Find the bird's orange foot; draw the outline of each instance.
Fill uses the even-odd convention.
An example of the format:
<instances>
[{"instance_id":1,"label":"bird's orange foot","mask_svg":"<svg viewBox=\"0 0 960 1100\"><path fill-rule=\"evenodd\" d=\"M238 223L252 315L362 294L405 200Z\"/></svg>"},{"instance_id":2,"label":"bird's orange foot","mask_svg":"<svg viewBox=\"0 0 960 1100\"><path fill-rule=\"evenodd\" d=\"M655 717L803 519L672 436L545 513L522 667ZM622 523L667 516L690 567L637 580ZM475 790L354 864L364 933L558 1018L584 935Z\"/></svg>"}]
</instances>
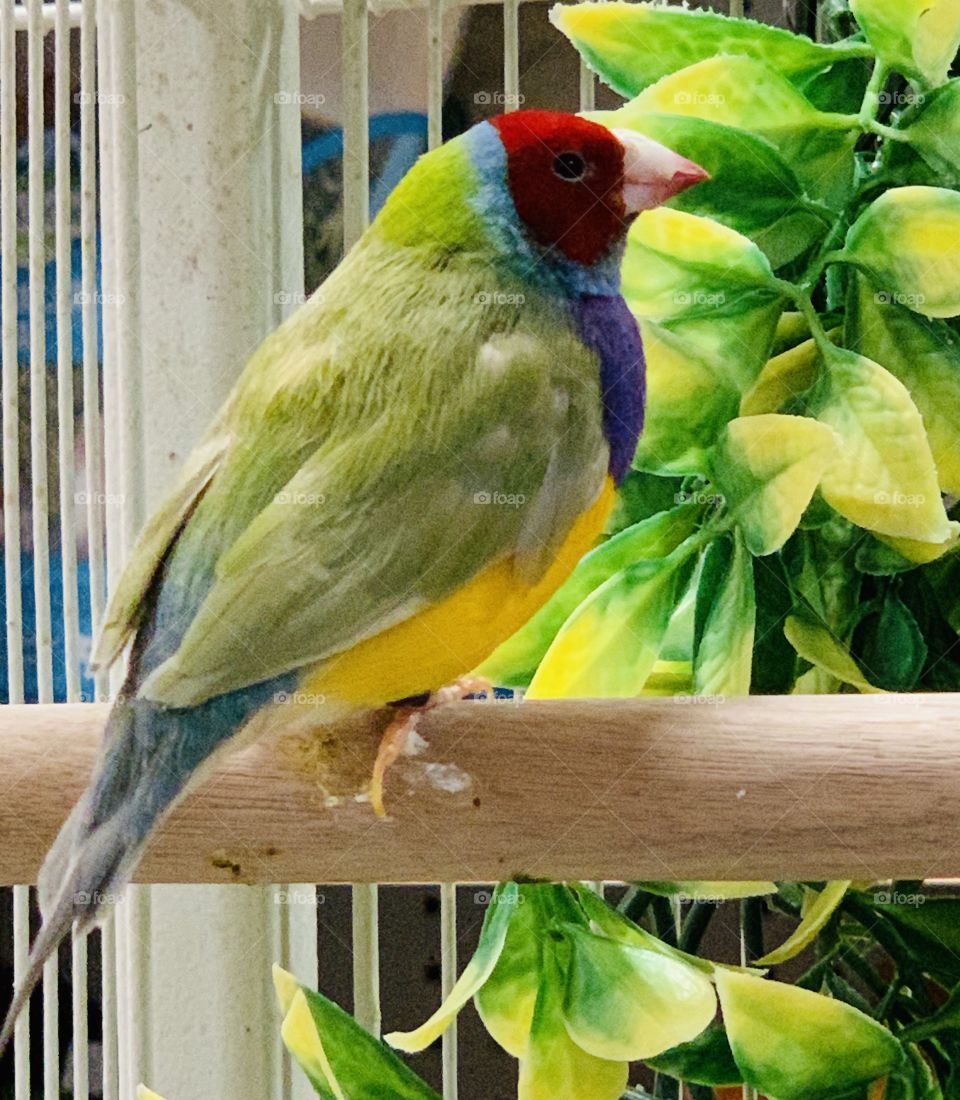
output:
<instances>
[{"instance_id":1,"label":"bird's orange foot","mask_svg":"<svg viewBox=\"0 0 960 1100\"><path fill-rule=\"evenodd\" d=\"M415 730L421 714L438 706L462 700L472 695L492 695L492 685L488 679L476 676L466 676L433 692L422 705L400 707L384 731L375 761L369 789L369 798L375 813L379 818L386 818L383 794L383 782L388 769L402 753L410 736Z\"/></svg>"}]
</instances>

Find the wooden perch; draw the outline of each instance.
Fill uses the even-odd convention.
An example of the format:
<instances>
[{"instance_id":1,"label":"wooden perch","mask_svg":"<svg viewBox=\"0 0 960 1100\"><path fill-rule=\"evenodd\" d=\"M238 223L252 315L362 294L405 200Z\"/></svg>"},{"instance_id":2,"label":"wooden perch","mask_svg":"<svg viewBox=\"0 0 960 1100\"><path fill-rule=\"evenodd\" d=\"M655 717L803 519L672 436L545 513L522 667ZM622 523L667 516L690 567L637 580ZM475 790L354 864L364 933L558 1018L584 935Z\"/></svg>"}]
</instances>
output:
<instances>
[{"instance_id":1,"label":"wooden perch","mask_svg":"<svg viewBox=\"0 0 960 1100\"><path fill-rule=\"evenodd\" d=\"M711 703L690 699L455 704L423 716L418 754L402 758L387 775L388 821L378 821L361 795L379 736L379 725L284 734L237 751L175 810L151 845L137 876L143 882L354 882L487 881L519 876L553 879L858 879L950 877L960 873L960 716L955 695L760 697ZM106 712L105 706L83 705L0 707L0 883L33 882L46 849L87 780Z\"/></svg>"}]
</instances>

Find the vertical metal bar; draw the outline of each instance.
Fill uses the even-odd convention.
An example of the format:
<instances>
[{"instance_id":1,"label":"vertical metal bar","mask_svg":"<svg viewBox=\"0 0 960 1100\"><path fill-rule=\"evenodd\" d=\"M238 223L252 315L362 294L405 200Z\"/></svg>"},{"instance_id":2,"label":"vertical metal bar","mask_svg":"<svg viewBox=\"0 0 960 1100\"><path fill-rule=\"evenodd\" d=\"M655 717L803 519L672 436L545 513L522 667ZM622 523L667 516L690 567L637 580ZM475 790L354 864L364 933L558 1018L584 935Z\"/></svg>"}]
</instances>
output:
<instances>
[{"instance_id":1,"label":"vertical metal bar","mask_svg":"<svg viewBox=\"0 0 960 1100\"><path fill-rule=\"evenodd\" d=\"M342 24L344 127L343 173L344 249L348 250L361 236L369 221L369 184L368 13L367 0L344 0ZM359 1023L374 1035L380 1034L378 893L376 885L360 884L352 889L352 907L354 967L354 1013Z\"/></svg>"},{"instance_id":2,"label":"vertical metal bar","mask_svg":"<svg viewBox=\"0 0 960 1100\"><path fill-rule=\"evenodd\" d=\"M444 67L443 62L443 17L444 7L443 0L428 0L427 17L427 103L428 125L428 148L433 149L442 143L442 118Z\"/></svg>"},{"instance_id":3,"label":"vertical metal bar","mask_svg":"<svg viewBox=\"0 0 960 1100\"><path fill-rule=\"evenodd\" d=\"M72 316L72 189L70 158L70 36L68 0L56 0L55 26L55 201L56 295L57 369L61 558L67 701L79 701L80 685L78 653L79 643L79 620L77 567L74 432L74 406Z\"/></svg>"},{"instance_id":4,"label":"vertical metal bar","mask_svg":"<svg viewBox=\"0 0 960 1100\"><path fill-rule=\"evenodd\" d=\"M119 1100L117 985L116 915L111 911L101 928L102 1034L102 1100Z\"/></svg>"},{"instance_id":5,"label":"vertical metal bar","mask_svg":"<svg viewBox=\"0 0 960 1100\"><path fill-rule=\"evenodd\" d=\"M579 98L581 111L591 111L595 109L596 101L596 76L581 58L580 65L580 77Z\"/></svg>"},{"instance_id":6,"label":"vertical metal bar","mask_svg":"<svg viewBox=\"0 0 960 1100\"><path fill-rule=\"evenodd\" d=\"M80 215L83 417L86 500L87 545L92 636L98 637L105 605L105 559L103 442L100 409L99 325L97 303L97 200L96 109L97 89L96 36L96 0L84 0L80 28ZM107 672L100 670L95 674L95 693L98 700L106 699L108 692Z\"/></svg>"},{"instance_id":7,"label":"vertical metal bar","mask_svg":"<svg viewBox=\"0 0 960 1100\"><path fill-rule=\"evenodd\" d=\"M745 14L745 0L730 0L729 7L729 16L737 18L743 18Z\"/></svg>"},{"instance_id":8,"label":"vertical metal bar","mask_svg":"<svg viewBox=\"0 0 960 1100\"><path fill-rule=\"evenodd\" d=\"M344 0L342 24L344 128L343 164L344 217L343 221L344 249L349 249L361 236L369 221L369 172L368 15L367 0Z\"/></svg>"},{"instance_id":9,"label":"vertical metal bar","mask_svg":"<svg viewBox=\"0 0 960 1100\"><path fill-rule=\"evenodd\" d=\"M449 996L457 977L457 910L456 883L441 884L441 991L443 1001ZM443 1100L458 1100L458 1046L457 1023L455 1019L444 1033L442 1039Z\"/></svg>"},{"instance_id":10,"label":"vertical metal bar","mask_svg":"<svg viewBox=\"0 0 960 1100\"><path fill-rule=\"evenodd\" d=\"M41 703L52 702L52 644L49 567L49 503L47 433L45 301L44 68L42 0L28 0L28 218L30 412L31 446L32 518L36 658L38 699Z\"/></svg>"},{"instance_id":11,"label":"vertical metal bar","mask_svg":"<svg viewBox=\"0 0 960 1100\"><path fill-rule=\"evenodd\" d=\"M28 122L28 222L30 410L32 510L32 556L34 586L37 695L39 703L53 702L52 635L50 574L46 330L45 148L44 79L45 74L43 0L28 0L27 54L28 58L27 118ZM57 1100L59 1094L58 958L54 955L43 968L44 1100Z\"/></svg>"},{"instance_id":12,"label":"vertical metal bar","mask_svg":"<svg viewBox=\"0 0 960 1100\"><path fill-rule=\"evenodd\" d=\"M72 1013L73 1087L72 1100L89 1100L89 1048L88 1025L88 968L87 933L78 933L75 927L72 937Z\"/></svg>"},{"instance_id":13,"label":"vertical metal bar","mask_svg":"<svg viewBox=\"0 0 960 1100\"><path fill-rule=\"evenodd\" d=\"M0 357L2 361L3 405L3 498L8 700L12 703L23 702L23 632L21 586L20 474L19 467L19 394L17 260L16 88L14 0L0 0L0 281ZM18 984L26 970L29 947L29 888L20 885L13 890L13 918L14 982ZM29 1015L25 1011L16 1024L14 1046L15 1100L30 1100L30 1050Z\"/></svg>"},{"instance_id":14,"label":"vertical metal bar","mask_svg":"<svg viewBox=\"0 0 960 1100\"><path fill-rule=\"evenodd\" d=\"M503 0L504 40L503 48L504 68L504 111L512 111L517 109L521 102L520 95L519 60L519 0Z\"/></svg>"},{"instance_id":15,"label":"vertical metal bar","mask_svg":"<svg viewBox=\"0 0 960 1100\"><path fill-rule=\"evenodd\" d=\"M18 986L27 968L30 936L29 919L30 896L28 886L15 886L13 892L14 983ZM14 1066L15 1100L30 1100L31 1095L30 1074L30 1024L28 1007L20 1016L15 1026L15 1043Z\"/></svg>"},{"instance_id":16,"label":"vertical metal bar","mask_svg":"<svg viewBox=\"0 0 960 1100\"><path fill-rule=\"evenodd\" d=\"M376 884L358 884L352 887L352 921L354 1016L359 1024L372 1034L379 1037L381 1028L379 965L379 931L378 910L379 890Z\"/></svg>"},{"instance_id":17,"label":"vertical metal bar","mask_svg":"<svg viewBox=\"0 0 960 1100\"><path fill-rule=\"evenodd\" d=\"M0 316L0 355L2 361L3 415L3 496L8 700L12 703L23 702L23 624L22 617L19 443L19 375L18 352L16 115L15 88L16 80L13 0L0 0L0 163Z\"/></svg>"}]
</instances>

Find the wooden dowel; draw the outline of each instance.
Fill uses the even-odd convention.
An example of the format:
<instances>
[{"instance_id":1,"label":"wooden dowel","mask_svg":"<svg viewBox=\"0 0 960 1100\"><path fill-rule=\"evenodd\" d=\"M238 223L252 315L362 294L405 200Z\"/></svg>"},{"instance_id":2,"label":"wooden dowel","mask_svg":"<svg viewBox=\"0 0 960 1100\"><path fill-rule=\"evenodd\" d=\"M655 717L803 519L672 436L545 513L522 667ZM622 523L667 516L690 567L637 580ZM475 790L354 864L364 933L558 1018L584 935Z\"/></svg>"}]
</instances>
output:
<instances>
[{"instance_id":1,"label":"wooden dowel","mask_svg":"<svg viewBox=\"0 0 960 1100\"><path fill-rule=\"evenodd\" d=\"M752 698L716 703L668 700L536 702L490 706L467 703L445 706L421 717L419 751L393 765L385 785L389 820L378 821L362 794L381 730L378 721L264 738L235 753L176 809L153 842L137 874L140 882L357 882L486 881L519 876L556 879L857 879L951 877L960 873L960 728L955 697L943 695ZM84 704L0 707L0 884L32 882L49 843L88 778L106 708Z\"/></svg>"}]
</instances>

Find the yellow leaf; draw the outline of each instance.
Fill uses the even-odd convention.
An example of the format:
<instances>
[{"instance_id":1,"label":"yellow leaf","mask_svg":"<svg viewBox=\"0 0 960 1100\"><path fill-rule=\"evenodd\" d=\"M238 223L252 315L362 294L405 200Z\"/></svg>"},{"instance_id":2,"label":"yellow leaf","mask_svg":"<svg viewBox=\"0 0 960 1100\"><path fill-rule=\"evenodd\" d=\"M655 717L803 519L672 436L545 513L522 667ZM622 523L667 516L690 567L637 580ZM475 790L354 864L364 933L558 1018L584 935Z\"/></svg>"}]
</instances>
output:
<instances>
[{"instance_id":1,"label":"yellow leaf","mask_svg":"<svg viewBox=\"0 0 960 1100\"><path fill-rule=\"evenodd\" d=\"M903 384L880 365L865 357L840 349L833 349L828 356L829 385L816 417L840 436L840 451L823 476L820 489L827 503L855 524L881 535L939 544L951 538L958 526L948 520L941 497L934 463L920 414Z\"/></svg>"},{"instance_id":2,"label":"yellow leaf","mask_svg":"<svg viewBox=\"0 0 960 1100\"><path fill-rule=\"evenodd\" d=\"M960 312L960 193L945 188L922 186L908 186L889 190L868 206L849 231L841 258L864 269L889 300L931 318L953 317Z\"/></svg>"},{"instance_id":3,"label":"yellow leaf","mask_svg":"<svg viewBox=\"0 0 960 1100\"><path fill-rule=\"evenodd\" d=\"M817 668L838 680L857 688L861 693L883 693L882 689L876 687L867 681L859 667L845 648L825 627L791 614L785 621L784 634L798 654Z\"/></svg>"},{"instance_id":4,"label":"yellow leaf","mask_svg":"<svg viewBox=\"0 0 960 1100\"><path fill-rule=\"evenodd\" d=\"M137 1100L164 1100L158 1094L149 1089L145 1085L140 1084L137 1089Z\"/></svg>"},{"instance_id":5,"label":"yellow leaf","mask_svg":"<svg viewBox=\"0 0 960 1100\"><path fill-rule=\"evenodd\" d=\"M816 894L815 899L804 911L801 922L788 939L777 949L767 954L755 963L759 966L771 966L778 965L794 957L810 945L823 929L843 899L851 885L850 881L834 881L827 884L823 890Z\"/></svg>"},{"instance_id":6,"label":"yellow leaf","mask_svg":"<svg viewBox=\"0 0 960 1100\"><path fill-rule=\"evenodd\" d=\"M313 1079L325 1081L336 1100L347 1100L329 1061L304 992L298 988L290 1005L281 1027L281 1036L287 1048L308 1075Z\"/></svg>"},{"instance_id":7,"label":"yellow leaf","mask_svg":"<svg viewBox=\"0 0 960 1100\"><path fill-rule=\"evenodd\" d=\"M869 42L882 60L897 71L928 85L937 86L943 83L960 46L960 7L955 0L851 0L850 6Z\"/></svg>"},{"instance_id":8,"label":"yellow leaf","mask_svg":"<svg viewBox=\"0 0 960 1100\"><path fill-rule=\"evenodd\" d=\"M740 405L740 416L749 416L778 412L789 402L805 393L813 384L817 376L819 364L819 351L815 340L808 339L786 349L768 360L753 384L743 396ZM835 328L826 335L836 343L842 335L841 328Z\"/></svg>"},{"instance_id":9,"label":"yellow leaf","mask_svg":"<svg viewBox=\"0 0 960 1100\"><path fill-rule=\"evenodd\" d=\"M875 290L864 278L858 278L855 294L851 296L847 319L847 330L851 348L881 364L905 385L922 416L942 491L960 497L960 338L945 321L924 319L912 311L887 300L889 295Z\"/></svg>"},{"instance_id":10,"label":"yellow leaf","mask_svg":"<svg viewBox=\"0 0 960 1100\"><path fill-rule=\"evenodd\" d=\"M723 496L730 512L740 526L749 549L754 555L766 555L781 548L796 528L824 472L835 459L838 440L830 428L808 417L773 414L762 414L731 420L721 438L711 463L713 484Z\"/></svg>"}]
</instances>

